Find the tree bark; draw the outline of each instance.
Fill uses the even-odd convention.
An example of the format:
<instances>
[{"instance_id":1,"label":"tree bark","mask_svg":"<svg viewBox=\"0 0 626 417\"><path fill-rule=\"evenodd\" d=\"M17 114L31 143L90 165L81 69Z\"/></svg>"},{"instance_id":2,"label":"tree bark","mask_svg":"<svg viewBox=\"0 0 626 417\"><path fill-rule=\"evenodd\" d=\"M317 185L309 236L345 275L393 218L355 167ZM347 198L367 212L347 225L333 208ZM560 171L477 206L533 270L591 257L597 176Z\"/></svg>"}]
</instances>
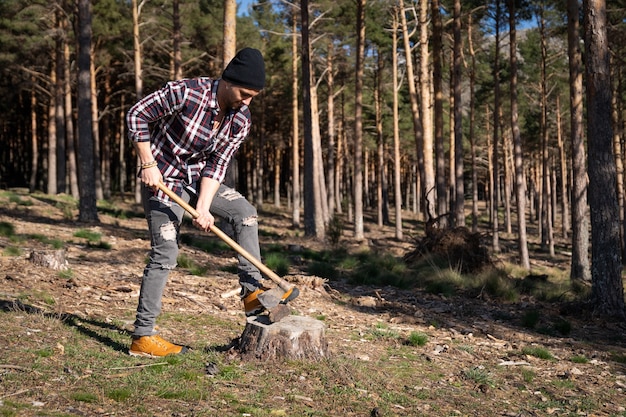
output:
<instances>
[{"instance_id":1,"label":"tree bark","mask_svg":"<svg viewBox=\"0 0 626 417\"><path fill-rule=\"evenodd\" d=\"M500 251L499 240L499 221L498 217L499 197L499 163L498 158L499 136L500 94L500 74L499 70L500 52L500 23L501 13L500 0L496 0L495 35L494 60L494 100L493 123L493 148L491 156L492 162L492 183L491 187L492 191L491 201L492 203L491 210L492 250L496 253Z\"/></svg>"},{"instance_id":2,"label":"tree bark","mask_svg":"<svg viewBox=\"0 0 626 417\"><path fill-rule=\"evenodd\" d=\"M289 360L321 360L329 357L328 344L325 337L325 328L323 322L308 317L292 315L272 324L263 316L253 316L249 317L239 342L239 351L244 359L264 361Z\"/></svg>"},{"instance_id":3,"label":"tree bark","mask_svg":"<svg viewBox=\"0 0 626 417\"><path fill-rule=\"evenodd\" d=\"M586 90L588 107L587 112L588 125L587 130L589 155L588 159L592 238L592 300L596 314L622 319L626 317L621 269L619 210L616 189L616 169L612 146L611 101L611 85L609 63L609 53L606 24L606 5L604 0L585 0L584 5L584 25L586 57Z\"/></svg>"},{"instance_id":4,"label":"tree bark","mask_svg":"<svg viewBox=\"0 0 626 417\"><path fill-rule=\"evenodd\" d=\"M551 258L555 255L552 219L551 212L552 205L551 174L551 158L549 150L548 123L547 125L548 113L547 70L547 42L545 30L545 21L543 15L543 7L540 11L539 27L541 42L541 120L540 126L541 132L541 150L542 172L542 204L540 208L542 221L541 224L541 246L543 250L547 250Z\"/></svg>"},{"instance_id":5,"label":"tree bark","mask_svg":"<svg viewBox=\"0 0 626 417\"><path fill-rule=\"evenodd\" d=\"M376 86L374 91L375 101L377 148L376 176L377 178L377 219L379 228L389 223L389 218L387 196L387 186L385 172L385 139L383 129L382 107L383 87L382 77L384 70L384 61L381 50L379 47L377 55L378 68L377 69Z\"/></svg>"},{"instance_id":6,"label":"tree bark","mask_svg":"<svg viewBox=\"0 0 626 417\"><path fill-rule=\"evenodd\" d=\"M292 73L292 118L291 153L292 162L291 166L292 176L291 180L292 192L292 223L295 228L300 227L300 208L301 204L300 187L300 153L299 132L298 87L298 50L297 46L298 42L297 31L297 14L293 7L292 16L292 61L291 65Z\"/></svg>"},{"instance_id":7,"label":"tree bark","mask_svg":"<svg viewBox=\"0 0 626 417\"><path fill-rule=\"evenodd\" d=\"M79 198L79 189L77 173L76 147L75 140L73 116L72 95L71 87L70 52L68 41L64 42L64 59L65 63L64 68L64 94L65 98L64 103L65 134L66 144L67 174L69 179L70 191L71 195L75 198Z\"/></svg>"},{"instance_id":8,"label":"tree bark","mask_svg":"<svg viewBox=\"0 0 626 417\"><path fill-rule=\"evenodd\" d=\"M591 282L591 272L589 256L589 227L587 197L587 185L585 139L583 132L583 95L582 62L580 47L579 26L579 9L578 0L568 0L568 45L570 98L570 118L572 165L571 209L572 239L572 255L570 276L573 281L584 282Z\"/></svg>"},{"instance_id":9,"label":"tree bark","mask_svg":"<svg viewBox=\"0 0 626 417\"><path fill-rule=\"evenodd\" d=\"M398 74L398 54L396 53L398 47L399 14L401 11L401 0L400 5L396 5L393 10L392 33L392 72L393 94L393 150L394 172L395 232L396 239L403 240L402 214L401 167L399 125ZM412 182L408 181L409 185Z\"/></svg>"},{"instance_id":10,"label":"tree bark","mask_svg":"<svg viewBox=\"0 0 626 417\"><path fill-rule=\"evenodd\" d=\"M354 180L353 188L354 202L354 236L356 240L362 240L364 236L363 213L363 120L362 112L363 110L363 91L365 36L365 10L366 0L357 0L356 33L357 37L356 44L355 92L355 117L354 140L354 172L353 176Z\"/></svg>"},{"instance_id":11,"label":"tree bark","mask_svg":"<svg viewBox=\"0 0 626 417\"><path fill-rule=\"evenodd\" d=\"M37 83L34 76L30 78L33 85L30 92L30 120L31 124L30 129L31 146L32 150L31 159L31 170L29 182L29 190L31 193L35 191L36 187L39 160L38 139L37 134L38 128L36 107L37 109L37 101L35 85Z\"/></svg>"},{"instance_id":12,"label":"tree bark","mask_svg":"<svg viewBox=\"0 0 626 417\"><path fill-rule=\"evenodd\" d=\"M334 73L334 48L332 38L327 43L327 49L328 53L327 60L327 68L326 77L328 89L327 98L327 134L328 138L327 153L327 172L326 183L328 207L328 212L330 217L334 216L336 209L336 191L335 186L336 168L336 143L335 120L335 108Z\"/></svg>"},{"instance_id":13,"label":"tree bark","mask_svg":"<svg viewBox=\"0 0 626 417\"><path fill-rule=\"evenodd\" d=\"M455 226L465 226L465 202L464 169L463 132L462 123L463 118L462 95L462 81L461 77L463 62L462 50L461 19L461 0L455 0L454 5L454 45L453 49L454 83L454 128L455 158L454 162L455 170L455 193L454 200Z\"/></svg>"},{"instance_id":14,"label":"tree bark","mask_svg":"<svg viewBox=\"0 0 626 417\"><path fill-rule=\"evenodd\" d=\"M51 60L50 81L53 90L50 96L50 100L48 108L48 145L47 188L46 192L53 195L57 193L57 135L56 131L57 127L56 120L56 102L57 96L55 92L57 83L56 76L56 59Z\"/></svg>"},{"instance_id":15,"label":"tree bark","mask_svg":"<svg viewBox=\"0 0 626 417\"><path fill-rule=\"evenodd\" d=\"M432 77L434 101L433 117L434 125L434 135L436 178L436 206L435 210L438 216L448 213L445 161L443 130L443 86L442 80L443 76L442 69L443 41L442 43L443 27L439 0L431 0L432 38ZM424 122L424 132L425 144L429 135L426 124ZM421 63L422 69L424 65L428 65L428 61ZM425 145L425 159L427 150ZM423 109L426 103L422 103Z\"/></svg>"},{"instance_id":16,"label":"tree bark","mask_svg":"<svg viewBox=\"0 0 626 417\"><path fill-rule=\"evenodd\" d=\"M516 195L517 213L518 243L518 250L519 262L522 267L526 269L530 269L529 255L527 242L526 219L526 201L524 176L523 151L523 145L518 121L517 78L517 58L516 15L515 0L508 0L509 15L510 39L510 54L509 52L511 72L510 81L511 130L513 138L514 152L514 164L515 178L514 183Z\"/></svg>"},{"instance_id":17,"label":"tree bark","mask_svg":"<svg viewBox=\"0 0 626 417\"><path fill-rule=\"evenodd\" d=\"M91 0L78 0L78 7L78 95L77 103L78 111L78 171L80 200L79 205L79 221L88 222L98 221L95 181L93 132L92 123L91 88L91 47L92 35Z\"/></svg>"},{"instance_id":18,"label":"tree bark","mask_svg":"<svg viewBox=\"0 0 626 417\"><path fill-rule=\"evenodd\" d=\"M134 69L135 91L136 100L140 100L143 96L143 84L142 61L142 53L139 26L139 18L143 1L138 4L136 0L131 0L133 24L133 43L134 47L133 52L134 62ZM135 194L135 203L141 203L141 183L134 178L132 178ZM140 167L140 162L138 158L135 158L136 167Z\"/></svg>"},{"instance_id":19,"label":"tree bark","mask_svg":"<svg viewBox=\"0 0 626 417\"><path fill-rule=\"evenodd\" d=\"M304 146L304 187L310 191L304 194L304 218L305 236L318 237L323 236L324 230L320 228L318 221L321 215L319 212L319 193L314 192L318 186L317 174L315 171L317 163L315 152L315 141L313 127L312 91L314 87L312 84L312 75L309 32L309 12L308 0L303 0L301 4L301 25L302 31L301 35L302 49L302 86L303 108Z\"/></svg>"},{"instance_id":20,"label":"tree bark","mask_svg":"<svg viewBox=\"0 0 626 417\"><path fill-rule=\"evenodd\" d=\"M472 14L468 13L468 48L470 56L469 85L470 92L469 115L469 134L470 148L471 164L472 186L472 232L476 233L478 229L478 182L476 144L474 129L475 125L475 95L476 73L476 58L473 43L472 29L473 23Z\"/></svg>"},{"instance_id":21,"label":"tree bark","mask_svg":"<svg viewBox=\"0 0 626 417\"><path fill-rule=\"evenodd\" d=\"M428 65L426 64L425 73L422 77L426 76L426 80L420 80L422 85L426 85L421 94L422 100L422 116L428 118L429 122L423 126L420 114L420 104L416 86L416 79L414 70L412 49L410 42L410 37L403 0L400 0L400 22L402 34L406 65L406 71L410 102L417 157L420 170L420 175L423 179L423 190L419 190L419 193L424 196L434 185L434 178L432 152L432 124L430 124L431 115L430 106L430 97ZM427 0L420 0L420 29L421 55L428 63L428 4ZM428 130L429 138L429 153L426 157L425 139L426 130ZM429 106L424 108L425 102Z\"/></svg>"}]
</instances>

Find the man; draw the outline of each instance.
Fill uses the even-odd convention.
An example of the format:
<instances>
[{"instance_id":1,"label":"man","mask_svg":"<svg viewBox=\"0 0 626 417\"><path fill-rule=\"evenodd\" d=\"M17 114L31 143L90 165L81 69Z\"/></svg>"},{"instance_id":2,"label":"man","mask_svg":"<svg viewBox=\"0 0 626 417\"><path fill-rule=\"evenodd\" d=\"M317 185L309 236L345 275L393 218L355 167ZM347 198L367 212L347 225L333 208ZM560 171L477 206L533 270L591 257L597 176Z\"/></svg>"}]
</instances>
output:
<instances>
[{"instance_id":1,"label":"man","mask_svg":"<svg viewBox=\"0 0 626 417\"><path fill-rule=\"evenodd\" d=\"M251 254L260 259L256 210L241 194L222 184L231 159L251 130L251 116L248 106L265 86L265 63L259 50L244 47L229 63L218 80L205 77L168 82L164 87L142 99L129 110L127 117L129 135L140 159L143 204L151 237L150 259L144 270L138 304L132 343L129 353L136 356L158 357L187 352L187 347L170 343L159 336L155 330L155 321L161 310L161 299L169 272L177 265L179 229L185 210L172 201L161 191L156 191L155 186L162 182L195 207L199 215L192 223L198 228L207 232L215 221L213 213L227 220L233 227L236 241ZM239 276L246 315L259 314L264 308L256 297L266 289L261 283L262 276L257 268L244 258L239 256ZM297 291L284 293L282 301L286 303L297 296Z\"/></svg>"}]
</instances>

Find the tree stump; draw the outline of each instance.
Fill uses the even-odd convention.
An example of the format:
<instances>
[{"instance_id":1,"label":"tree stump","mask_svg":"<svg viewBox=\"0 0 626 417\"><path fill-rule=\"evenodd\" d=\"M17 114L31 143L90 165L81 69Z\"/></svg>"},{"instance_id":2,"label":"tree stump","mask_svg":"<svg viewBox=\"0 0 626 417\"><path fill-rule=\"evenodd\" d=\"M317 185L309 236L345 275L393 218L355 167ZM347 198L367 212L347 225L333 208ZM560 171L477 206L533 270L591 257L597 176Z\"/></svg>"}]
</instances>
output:
<instances>
[{"instance_id":1,"label":"tree stump","mask_svg":"<svg viewBox=\"0 0 626 417\"><path fill-rule=\"evenodd\" d=\"M239 342L239 350L243 358L265 361L292 359L320 360L329 356L328 344L325 338L325 325L320 321L312 318L292 315L287 317L276 323L270 323L268 316L252 316L247 318L247 323Z\"/></svg>"},{"instance_id":2,"label":"tree stump","mask_svg":"<svg viewBox=\"0 0 626 417\"><path fill-rule=\"evenodd\" d=\"M68 263L65 257L65 250L61 249L59 250L33 250L30 254L30 261L34 264L40 266L46 267L55 270L64 270L68 269Z\"/></svg>"}]
</instances>

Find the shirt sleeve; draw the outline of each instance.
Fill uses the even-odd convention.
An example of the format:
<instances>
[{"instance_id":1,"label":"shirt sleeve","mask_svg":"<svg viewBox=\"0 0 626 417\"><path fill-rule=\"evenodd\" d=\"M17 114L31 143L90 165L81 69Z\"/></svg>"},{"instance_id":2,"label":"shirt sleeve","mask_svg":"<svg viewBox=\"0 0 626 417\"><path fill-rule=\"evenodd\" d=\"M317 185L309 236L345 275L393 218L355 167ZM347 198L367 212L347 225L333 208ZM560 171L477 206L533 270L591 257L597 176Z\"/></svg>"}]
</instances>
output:
<instances>
[{"instance_id":1,"label":"shirt sleeve","mask_svg":"<svg viewBox=\"0 0 626 417\"><path fill-rule=\"evenodd\" d=\"M181 109L186 95L186 85L182 82L178 81L168 83L162 88L148 95L136 103L127 113L126 118L129 139L136 142L141 142L150 141L150 135L149 124L155 122L162 118L172 114Z\"/></svg>"}]
</instances>

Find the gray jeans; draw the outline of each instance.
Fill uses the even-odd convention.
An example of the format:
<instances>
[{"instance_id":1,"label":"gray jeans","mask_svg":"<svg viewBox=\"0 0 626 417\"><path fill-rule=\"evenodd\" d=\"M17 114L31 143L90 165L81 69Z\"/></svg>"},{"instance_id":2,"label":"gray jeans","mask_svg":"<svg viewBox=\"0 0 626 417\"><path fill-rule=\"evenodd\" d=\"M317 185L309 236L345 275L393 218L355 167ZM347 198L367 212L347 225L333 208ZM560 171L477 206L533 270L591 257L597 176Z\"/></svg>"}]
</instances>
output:
<instances>
[{"instance_id":1,"label":"gray jeans","mask_svg":"<svg viewBox=\"0 0 626 417\"><path fill-rule=\"evenodd\" d=\"M143 187L143 203L151 238L151 250L149 260L144 270L140 291L133 336L149 336L157 333L154 329L157 316L161 313L163 293L170 270L176 268L179 249L179 232L185 209L173 202L164 203L153 197L150 191ZM258 235L257 210L241 194L225 185L221 185L210 208L212 214L223 219L232 227L233 239L244 249L256 258L261 260ZM239 281L243 288L253 290L260 285L261 275L258 269L242 256L238 255ZM181 197L193 206L196 198L185 191Z\"/></svg>"}]
</instances>

